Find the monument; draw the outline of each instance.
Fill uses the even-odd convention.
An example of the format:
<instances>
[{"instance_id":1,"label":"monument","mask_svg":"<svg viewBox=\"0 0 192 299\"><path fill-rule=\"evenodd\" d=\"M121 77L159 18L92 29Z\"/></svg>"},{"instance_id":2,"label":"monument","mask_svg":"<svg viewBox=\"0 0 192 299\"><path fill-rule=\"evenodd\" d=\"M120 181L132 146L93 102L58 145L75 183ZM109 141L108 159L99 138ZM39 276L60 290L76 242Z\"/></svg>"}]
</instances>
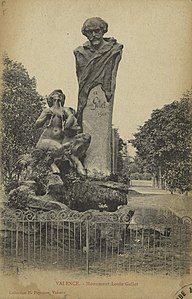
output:
<instances>
[{"instance_id":1,"label":"monument","mask_svg":"<svg viewBox=\"0 0 192 299\"><path fill-rule=\"evenodd\" d=\"M76 63L76 70L79 86L78 100L77 117L79 125L82 127L84 133L91 135L91 143L87 151L87 155L84 162L84 165L87 170L87 174L91 176L99 174L105 176L109 176L111 173L111 143L112 121L113 105L117 71L119 63L121 59L122 51L123 46L117 42L115 38L103 38L104 34L108 31L108 24L100 18L95 17L86 20L83 25L82 30L82 34L86 36L88 40L84 45L77 48L74 52Z\"/></svg>"},{"instance_id":2,"label":"monument","mask_svg":"<svg viewBox=\"0 0 192 299\"><path fill-rule=\"evenodd\" d=\"M19 160L17 164L20 172L20 179L19 186L10 192L9 201L10 205L14 206L16 202L21 202L23 207L43 207L47 209L53 207L74 209L82 212L90 209L99 210L105 210L111 212L116 211L118 206L127 204L127 198L128 186L117 182L111 181L107 177L112 173L111 155L112 118L115 84L118 66L120 61L123 47L113 38L104 38L103 35L108 31L108 26L106 22L99 18L90 18L83 24L82 33L89 39L82 47L78 47L74 52L76 59L76 68L79 85L79 91L77 113L70 107L65 107L65 96L61 89L54 90L47 98L47 107L45 107L36 121L35 125L42 130L35 149L28 155L23 155Z\"/></svg>"}]
</instances>

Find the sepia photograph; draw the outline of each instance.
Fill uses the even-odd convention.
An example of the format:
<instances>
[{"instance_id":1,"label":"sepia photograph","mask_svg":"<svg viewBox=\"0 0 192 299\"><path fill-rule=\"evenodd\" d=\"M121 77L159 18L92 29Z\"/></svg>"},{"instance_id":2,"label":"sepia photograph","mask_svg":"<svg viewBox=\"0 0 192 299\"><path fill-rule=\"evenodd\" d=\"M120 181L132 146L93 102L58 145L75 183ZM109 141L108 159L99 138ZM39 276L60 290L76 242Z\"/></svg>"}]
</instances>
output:
<instances>
[{"instance_id":1,"label":"sepia photograph","mask_svg":"<svg viewBox=\"0 0 192 299\"><path fill-rule=\"evenodd\" d=\"M185 299L192 298L192 95L192 0L5 0L0 2L0 65L1 83L0 87L1 167L0 217L0 299Z\"/></svg>"}]
</instances>

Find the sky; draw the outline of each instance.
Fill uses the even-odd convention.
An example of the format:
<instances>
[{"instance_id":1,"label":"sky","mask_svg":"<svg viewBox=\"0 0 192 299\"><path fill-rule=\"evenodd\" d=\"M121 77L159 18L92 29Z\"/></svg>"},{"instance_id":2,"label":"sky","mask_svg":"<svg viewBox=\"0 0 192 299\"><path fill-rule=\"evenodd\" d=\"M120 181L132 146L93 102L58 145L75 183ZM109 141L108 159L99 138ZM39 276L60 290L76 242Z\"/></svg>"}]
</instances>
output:
<instances>
[{"instance_id":1,"label":"sky","mask_svg":"<svg viewBox=\"0 0 192 299\"><path fill-rule=\"evenodd\" d=\"M78 89L73 51L77 47L81 45L86 41L86 37L81 34L81 28L84 21L88 18L95 16L103 18L109 24L109 30L104 37L115 37L119 43L124 44L123 55L118 70L115 95L115 101L113 115L113 125L119 128L119 133L124 140L131 139L136 131L150 116L152 110L179 99L185 91L191 88L192 82L192 0L96 0L6 0L1 2L0 23L1 51L6 51L10 58L22 63L28 71L30 76L34 76L37 80L37 90L43 97L58 88L63 90L67 97L66 105L76 108Z\"/></svg>"}]
</instances>

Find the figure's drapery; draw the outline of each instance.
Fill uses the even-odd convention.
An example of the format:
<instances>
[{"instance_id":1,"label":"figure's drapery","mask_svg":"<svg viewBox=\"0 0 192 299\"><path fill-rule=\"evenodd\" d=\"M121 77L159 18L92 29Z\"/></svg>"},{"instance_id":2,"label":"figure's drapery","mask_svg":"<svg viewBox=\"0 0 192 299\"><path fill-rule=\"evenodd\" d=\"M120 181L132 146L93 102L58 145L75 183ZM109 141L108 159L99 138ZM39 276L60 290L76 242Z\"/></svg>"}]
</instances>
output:
<instances>
[{"instance_id":1,"label":"figure's drapery","mask_svg":"<svg viewBox=\"0 0 192 299\"><path fill-rule=\"evenodd\" d=\"M76 60L76 69L78 80L79 85L78 104L77 112L78 118L79 123L82 124L83 109L85 108L90 90L94 87L100 84L109 102L114 92L115 86L115 79L119 62L121 58L122 50L123 46L117 42L114 38L104 38L105 44L97 51L92 48L89 42L87 42L82 46L78 47L74 52Z\"/></svg>"}]
</instances>

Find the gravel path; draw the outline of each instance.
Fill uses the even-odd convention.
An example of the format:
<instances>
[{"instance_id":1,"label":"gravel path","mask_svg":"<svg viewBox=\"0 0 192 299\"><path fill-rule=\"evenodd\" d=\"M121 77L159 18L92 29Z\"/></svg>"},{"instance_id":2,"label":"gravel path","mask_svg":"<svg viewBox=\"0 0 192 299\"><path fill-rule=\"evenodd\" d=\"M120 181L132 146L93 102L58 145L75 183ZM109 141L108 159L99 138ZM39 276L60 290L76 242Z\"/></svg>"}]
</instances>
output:
<instances>
[{"instance_id":1,"label":"gravel path","mask_svg":"<svg viewBox=\"0 0 192 299\"><path fill-rule=\"evenodd\" d=\"M132 184L129 196L128 197L128 205L129 207L140 211L145 213L150 210L152 213L156 211L169 211L180 217L186 216L192 218L192 194L187 195L189 196L178 194L170 194L170 192L163 190L153 188L150 181L132 181Z\"/></svg>"}]
</instances>

